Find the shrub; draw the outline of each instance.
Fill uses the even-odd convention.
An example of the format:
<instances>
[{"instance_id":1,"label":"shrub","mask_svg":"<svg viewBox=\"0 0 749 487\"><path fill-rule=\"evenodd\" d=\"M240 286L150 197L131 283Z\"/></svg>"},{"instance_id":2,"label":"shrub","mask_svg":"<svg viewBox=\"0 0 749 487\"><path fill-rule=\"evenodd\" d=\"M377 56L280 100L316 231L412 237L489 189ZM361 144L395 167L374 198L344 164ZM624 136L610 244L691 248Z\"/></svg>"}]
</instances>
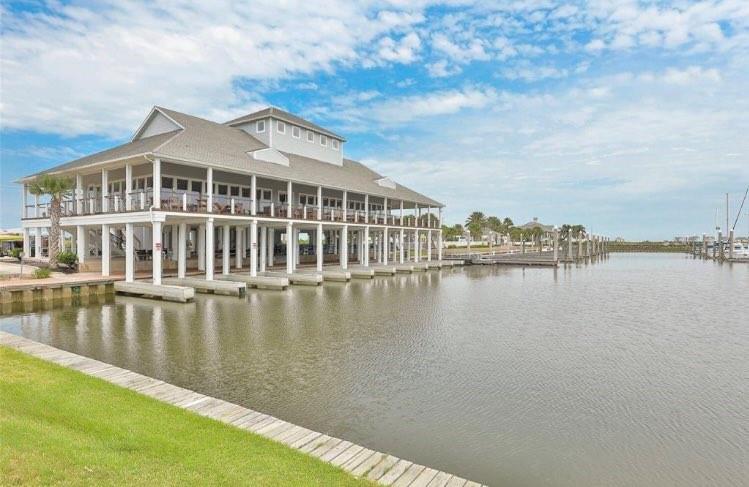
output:
<instances>
[{"instance_id":1,"label":"shrub","mask_svg":"<svg viewBox=\"0 0 749 487\"><path fill-rule=\"evenodd\" d=\"M66 266L68 269L72 269L77 263L77 256L75 253L68 251L62 251L57 254L57 259L59 264Z\"/></svg>"},{"instance_id":2,"label":"shrub","mask_svg":"<svg viewBox=\"0 0 749 487\"><path fill-rule=\"evenodd\" d=\"M14 258L21 260L21 256L22 250L21 248L12 248L10 251L9 255L10 255Z\"/></svg>"},{"instance_id":3,"label":"shrub","mask_svg":"<svg viewBox=\"0 0 749 487\"><path fill-rule=\"evenodd\" d=\"M48 268L38 268L33 272L32 277L35 279L41 279L50 277L52 271Z\"/></svg>"}]
</instances>

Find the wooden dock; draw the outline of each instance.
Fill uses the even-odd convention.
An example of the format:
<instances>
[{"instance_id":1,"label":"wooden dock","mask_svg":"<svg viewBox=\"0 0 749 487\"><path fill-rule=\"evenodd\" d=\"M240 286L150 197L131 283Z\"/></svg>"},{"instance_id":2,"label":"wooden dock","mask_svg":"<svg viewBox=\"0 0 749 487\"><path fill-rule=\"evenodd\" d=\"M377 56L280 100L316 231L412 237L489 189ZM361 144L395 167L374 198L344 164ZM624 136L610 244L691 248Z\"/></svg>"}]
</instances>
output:
<instances>
[{"instance_id":1,"label":"wooden dock","mask_svg":"<svg viewBox=\"0 0 749 487\"><path fill-rule=\"evenodd\" d=\"M32 340L0 331L0 344L36 357L134 391L152 398L247 431L252 432L308 454L341 468L353 475L384 485L411 486L447 486L480 487L478 483L384 453L378 452L345 440L311 430L245 407L180 387L125 369L103 362L52 347Z\"/></svg>"}]
</instances>

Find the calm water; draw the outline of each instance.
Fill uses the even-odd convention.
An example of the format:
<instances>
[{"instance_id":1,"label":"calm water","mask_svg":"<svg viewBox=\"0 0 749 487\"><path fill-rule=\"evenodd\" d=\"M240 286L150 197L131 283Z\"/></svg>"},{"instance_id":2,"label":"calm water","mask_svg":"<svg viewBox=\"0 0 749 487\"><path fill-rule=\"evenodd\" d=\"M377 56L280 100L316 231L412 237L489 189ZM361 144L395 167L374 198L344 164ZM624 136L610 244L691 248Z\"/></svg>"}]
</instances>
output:
<instances>
[{"instance_id":1,"label":"calm water","mask_svg":"<svg viewBox=\"0 0 749 487\"><path fill-rule=\"evenodd\" d=\"M616 255L598 264L556 270L477 267L306 288L297 286L286 292L251 292L246 299L200 295L194 304L181 305L117 297L113 303L0 318L2 329L270 413L304 426L492 485L522 486L747 485L749 469L749 265L722 266L677 255Z\"/></svg>"}]
</instances>

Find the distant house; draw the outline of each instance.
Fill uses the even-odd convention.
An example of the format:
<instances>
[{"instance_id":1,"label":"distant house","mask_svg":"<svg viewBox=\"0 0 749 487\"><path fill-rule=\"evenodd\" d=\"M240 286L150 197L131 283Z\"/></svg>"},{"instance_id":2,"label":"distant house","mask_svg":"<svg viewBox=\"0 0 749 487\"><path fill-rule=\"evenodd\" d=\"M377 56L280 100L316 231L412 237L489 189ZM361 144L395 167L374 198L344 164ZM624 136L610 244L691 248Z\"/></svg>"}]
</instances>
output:
<instances>
[{"instance_id":1,"label":"distant house","mask_svg":"<svg viewBox=\"0 0 749 487\"><path fill-rule=\"evenodd\" d=\"M12 249L17 248L23 248L23 235L21 231L8 230L4 230L0 229L0 256L9 254Z\"/></svg>"},{"instance_id":2,"label":"distant house","mask_svg":"<svg viewBox=\"0 0 749 487\"><path fill-rule=\"evenodd\" d=\"M531 229L539 227L546 233L551 233L554 229L554 225L547 225L543 224L538 221L538 217L533 217L532 221L518 227L524 229Z\"/></svg>"}]
</instances>

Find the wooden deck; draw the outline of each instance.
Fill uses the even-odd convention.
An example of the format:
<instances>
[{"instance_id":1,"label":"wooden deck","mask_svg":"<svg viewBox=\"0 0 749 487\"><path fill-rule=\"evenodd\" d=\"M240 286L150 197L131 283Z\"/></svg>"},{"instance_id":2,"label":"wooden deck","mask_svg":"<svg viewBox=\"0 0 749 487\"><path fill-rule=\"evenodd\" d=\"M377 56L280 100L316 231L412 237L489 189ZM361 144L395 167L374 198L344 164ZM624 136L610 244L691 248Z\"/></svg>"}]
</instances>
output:
<instances>
[{"instance_id":1,"label":"wooden deck","mask_svg":"<svg viewBox=\"0 0 749 487\"><path fill-rule=\"evenodd\" d=\"M355 476L365 478L385 485L408 486L451 486L474 487L480 484L443 472L305 428L248 408L183 388L93 359L62 350L25 338L0 331L0 345L4 345L36 357L101 379L116 385L127 388L147 396L271 439L344 469Z\"/></svg>"}]
</instances>

